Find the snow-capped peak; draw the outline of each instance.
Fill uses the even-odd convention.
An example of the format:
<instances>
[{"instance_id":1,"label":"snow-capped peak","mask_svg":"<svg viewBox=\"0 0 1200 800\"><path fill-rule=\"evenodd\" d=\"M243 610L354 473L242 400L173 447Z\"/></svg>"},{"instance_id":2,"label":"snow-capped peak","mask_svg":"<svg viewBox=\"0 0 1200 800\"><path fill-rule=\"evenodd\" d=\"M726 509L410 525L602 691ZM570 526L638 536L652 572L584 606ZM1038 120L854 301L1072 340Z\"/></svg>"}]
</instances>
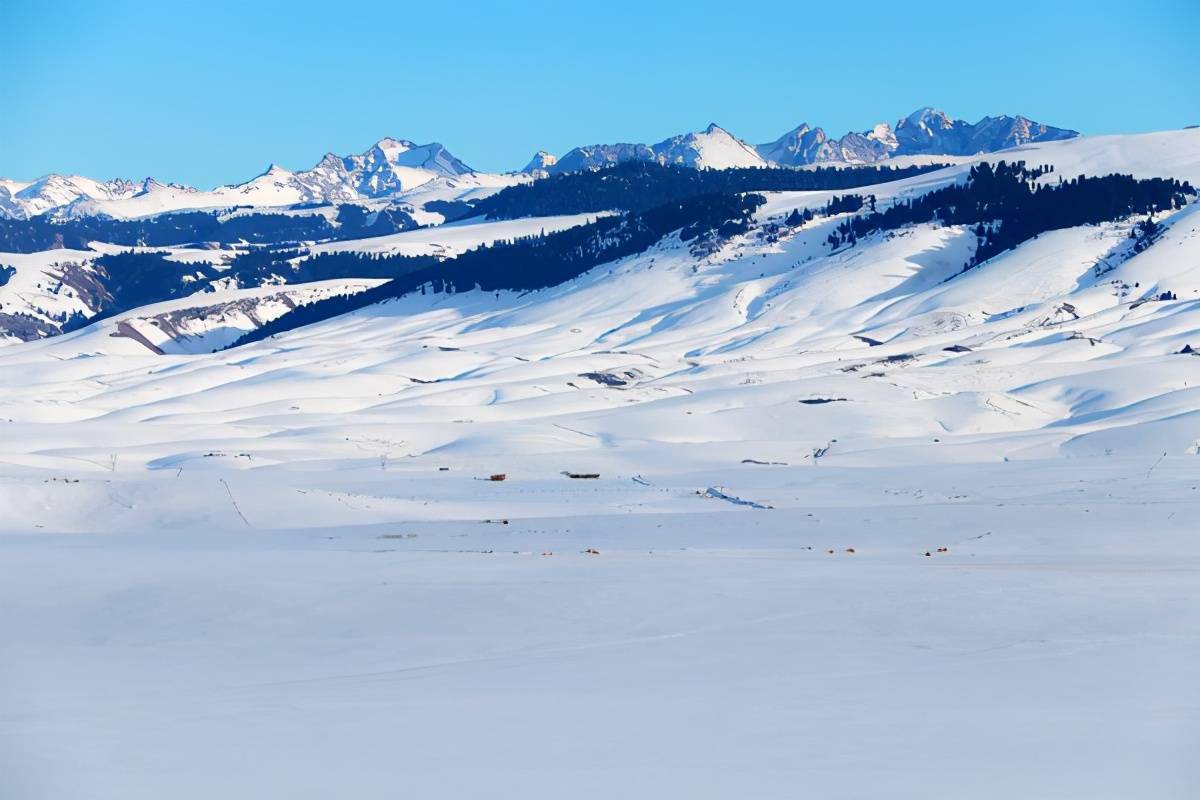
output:
<instances>
[{"instance_id":1,"label":"snow-capped peak","mask_svg":"<svg viewBox=\"0 0 1200 800\"><path fill-rule=\"evenodd\" d=\"M545 173L549 168L554 166L558 161L557 157L547 151L539 150L521 171L523 173L534 174Z\"/></svg>"},{"instance_id":2,"label":"snow-capped peak","mask_svg":"<svg viewBox=\"0 0 1200 800\"><path fill-rule=\"evenodd\" d=\"M867 138L871 140L880 142L893 149L897 146L897 140L891 125L885 122L875 125L871 131L866 134Z\"/></svg>"},{"instance_id":3,"label":"snow-capped peak","mask_svg":"<svg viewBox=\"0 0 1200 800\"><path fill-rule=\"evenodd\" d=\"M757 151L770 162L786 166L825 163L870 164L901 155L969 155L1000 150L1030 142L1063 139L1078 136L1077 132L1034 122L1020 116L986 117L974 124L950 118L945 112L930 106L917 109L893 126L880 122L865 132L850 132L838 139L828 139L822 129L803 124L785 134L776 141L758 145Z\"/></svg>"},{"instance_id":4,"label":"snow-capped peak","mask_svg":"<svg viewBox=\"0 0 1200 800\"><path fill-rule=\"evenodd\" d=\"M392 161L396 159L399 155L410 150L415 146L412 142L389 137L384 137L377 142L373 147L383 153L387 160Z\"/></svg>"},{"instance_id":5,"label":"snow-capped peak","mask_svg":"<svg viewBox=\"0 0 1200 800\"><path fill-rule=\"evenodd\" d=\"M76 175L64 175L51 173L27 184L10 181L5 181L2 207L6 215L21 218L36 216L51 210L66 207L79 200L118 200L132 197L141 189L137 182L121 179L102 181Z\"/></svg>"},{"instance_id":6,"label":"snow-capped peak","mask_svg":"<svg viewBox=\"0 0 1200 800\"><path fill-rule=\"evenodd\" d=\"M802 123L773 142L758 145L756 150L768 162L785 166L795 166L829 160L837 159L837 151L828 144L825 132L820 128L813 128L807 123Z\"/></svg>"},{"instance_id":7,"label":"snow-capped peak","mask_svg":"<svg viewBox=\"0 0 1200 800\"><path fill-rule=\"evenodd\" d=\"M763 167L767 163L752 146L735 137L726 130L715 123L711 123L703 132L686 134L673 137L653 146L655 160L663 164L676 164L699 168Z\"/></svg>"},{"instance_id":8,"label":"snow-capped peak","mask_svg":"<svg viewBox=\"0 0 1200 800\"><path fill-rule=\"evenodd\" d=\"M971 155L982 152L991 152L1035 141L1050 141L1071 138L1080 135L1076 131L1058 128L1032 121L1022 116L985 117L975 124L949 118L944 112L930 107L925 107L914 112L896 124L895 135L898 145L897 152L903 154L932 154Z\"/></svg>"},{"instance_id":9,"label":"snow-capped peak","mask_svg":"<svg viewBox=\"0 0 1200 800\"><path fill-rule=\"evenodd\" d=\"M897 128L906 127L915 127L927 131L931 134L939 130L946 130L954 127L954 123L943 111L927 106L916 110L898 123Z\"/></svg>"}]
</instances>

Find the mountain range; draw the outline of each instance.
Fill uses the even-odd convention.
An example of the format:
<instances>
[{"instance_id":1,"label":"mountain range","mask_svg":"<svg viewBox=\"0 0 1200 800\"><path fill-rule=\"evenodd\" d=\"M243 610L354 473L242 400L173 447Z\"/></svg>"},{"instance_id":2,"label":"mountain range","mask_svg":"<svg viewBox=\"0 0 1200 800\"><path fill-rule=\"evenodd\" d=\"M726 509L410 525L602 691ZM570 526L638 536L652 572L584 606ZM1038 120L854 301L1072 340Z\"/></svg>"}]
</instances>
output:
<instances>
[{"instance_id":1,"label":"mountain range","mask_svg":"<svg viewBox=\"0 0 1200 800\"><path fill-rule=\"evenodd\" d=\"M452 199L472 190L496 188L549 175L610 166L637 160L699 168L874 164L899 156L969 156L1028 144L1077 137L1078 132L1014 116L985 117L975 124L951 118L942 111L925 107L898 121L895 126L883 122L864 132L850 132L838 139L830 138L822 128L802 124L773 141L753 146L714 123L701 132L682 133L652 145L637 143L599 144L577 147L558 157L540 150L522 170L502 176L475 171L437 142L420 145L404 139L383 138L359 155L340 156L329 152L311 169L294 172L274 164L252 180L207 191L148 178L139 181L121 179L101 181L79 176L50 174L30 182L0 179L0 216L23 220L48 213L56 217L104 216L134 218L173 211L251 207L321 206L347 203L369 205L407 199L416 189L429 198Z\"/></svg>"},{"instance_id":2,"label":"mountain range","mask_svg":"<svg viewBox=\"0 0 1200 800\"><path fill-rule=\"evenodd\" d=\"M949 118L943 111L925 107L896 122L895 127L883 122L864 132L851 132L838 139L830 139L823 129L803 124L774 141L758 145L756 149L765 159L781 165L796 166L819 163L868 164L899 156L922 155L966 156L1002 150L1030 143L1069 139L1080 135L1077 131L1045 125L1021 116L985 117L975 124Z\"/></svg>"},{"instance_id":3,"label":"mountain range","mask_svg":"<svg viewBox=\"0 0 1200 800\"><path fill-rule=\"evenodd\" d=\"M1029 143L1069 139L1080 135L1077 131L1045 125L1021 116L985 117L975 124L951 118L943 112L926 106L898 121L895 126L880 122L869 131L848 133L838 139L831 139L822 128L804 123L771 142L751 146L714 123L703 132L676 136L654 145L630 144L594 145L572 149L549 168L549 172L566 172L589 168L599 168L632 159L705 168L753 167L774 165L796 167L814 164L872 164L897 156L926 155L968 156L1011 148Z\"/></svg>"},{"instance_id":4,"label":"mountain range","mask_svg":"<svg viewBox=\"0 0 1200 800\"><path fill-rule=\"evenodd\" d=\"M451 180L470 175L473 171L438 143L419 145L405 140L383 138L363 153L344 157L329 152L312 169L296 172L274 165L245 183L204 191L177 184L164 184L150 178L140 182L121 180L102 182L76 176L48 175L27 184L9 180L0 182L0 213L16 218L27 218L48 212L70 218L92 216L134 217L169 211L240 206L273 207L312 204L364 203L401 194L439 179Z\"/></svg>"}]
</instances>

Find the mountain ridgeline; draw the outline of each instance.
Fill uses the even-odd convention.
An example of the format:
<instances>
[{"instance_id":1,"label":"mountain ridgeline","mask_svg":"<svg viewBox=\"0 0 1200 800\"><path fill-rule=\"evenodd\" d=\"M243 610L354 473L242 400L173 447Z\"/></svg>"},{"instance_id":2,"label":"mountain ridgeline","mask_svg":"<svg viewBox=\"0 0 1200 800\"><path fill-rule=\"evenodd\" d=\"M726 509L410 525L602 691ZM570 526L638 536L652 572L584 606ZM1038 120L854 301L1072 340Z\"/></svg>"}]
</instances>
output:
<instances>
[{"instance_id":1,"label":"mountain ridgeline","mask_svg":"<svg viewBox=\"0 0 1200 800\"><path fill-rule=\"evenodd\" d=\"M714 123L703 131L675 136L653 145L634 143L596 144L575 148L541 169L552 173L604 168L631 161L718 168L765 166L795 167L818 164L857 165L879 163L898 156L971 156L1039 142L1058 141L1077 137L1079 132L1037 122L1022 116L990 116L973 123L951 118L940 110L925 106L892 125L882 122L865 131L852 131L837 139L830 136L821 128L802 124L773 141L752 146Z\"/></svg>"}]
</instances>

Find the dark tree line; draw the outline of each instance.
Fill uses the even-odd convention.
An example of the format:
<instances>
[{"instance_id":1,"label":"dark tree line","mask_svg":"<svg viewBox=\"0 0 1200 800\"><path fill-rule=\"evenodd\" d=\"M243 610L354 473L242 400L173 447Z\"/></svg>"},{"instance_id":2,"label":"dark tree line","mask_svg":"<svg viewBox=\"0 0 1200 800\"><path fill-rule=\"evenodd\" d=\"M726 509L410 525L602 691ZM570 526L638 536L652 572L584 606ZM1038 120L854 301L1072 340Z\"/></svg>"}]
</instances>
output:
<instances>
[{"instance_id":1,"label":"dark tree line","mask_svg":"<svg viewBox=\"0 0 1200 800\"><path fill-rule=\"evenodd\" d=\"M1155 244L1165 230L1164 226L1149 216L1144 220L1140 221L1131 229L1130 238L1134 240L1134 252L1139 253Z\"/></svg>"},{"instance_id":2,"label":"dark tree line","mask_svg":"<svg viewBox=\"0 0 1200 800\"><path fill-rule=\"evenodd\" d=\"M44 215L22 220L0 217L0 252L34 252L59 247L86 250L89 241L100 241L126 246L165 247L201 243L236 244L272 244L353 239L390 234L419 227L409 214L399 209L387 209L370 215L363 207L347 204L338 206L334 222L319 214L248 213L229 217L226 213L194 211L162 214L141 219L121 220L104 217L85 217L69 220L56 220Z\"/></svg>"},{"instance_id":3,"label":"dark tree line","mask_svg":"<svg viewBox=\"0 0 1200 800\"><path fill-rule=\"evenodd\" d=\"M980 243L967 269L1047 231L1122 219L1139 214L1153 214L1181 207L1196 190L1188 183L1166 178L1136 179L1129 175L1083 176L1052 184L1035 182L1048 168L1029 168L1023 162L999 162L994 166L985 162L972 168L965 183L945 187L842 222L828 240L833 247L854 243L865 234L920 223L973 226Z\"/></svg>"},{"instance_id":4,"label":"dark tree line","mask_svg":"<svg viewBox=\"0 0 1200 800\"><path fill-rule=\"evenodd\" d=\"M312 253L308 249L284 248L263 248L239 254L220 275L227 277L235 277L241 286L256 286L273 279L281 279L288 284L335 279L358 278L391 279L420 268L436 265L441 260L433 256L420 256L401 258L356 251L341 251Z\"/></svg>"},{"instance_id":5,"label":"dark tree line","mask_svg":"<svg viewBox=\"0 0 1200 800\"><path fill-rule=\"evenodd\" d=\"M845 213L856 213L866 206L874 213L877 200L874 194L864 197L855 193L842 196L833 196L825 205L815 212L811 209L793 209L785 219L784 224L790 227L796 227L811 221L820 216L827 217ZM830 243L840 242L836 233L831 235Z\"/></svg>"},{"instance_id":6,"label":"dark tree line","mask_svg":"<svg viewBox=\"0 0 1200 800\"><path fill-rule=\"evenodd\" d=\"M828 167L806 170L783 168L742 168L707 170L637 161L623 163L606 169L553 175L527 184L509 187L495 194L468 204L443 204L438 210L456 217L481 214L495 220L613 210L640 211L698 195L769 191L840 190L889 182L943 168L939 164L904 167L876 166Z\"/></svg>"}]
</instances>

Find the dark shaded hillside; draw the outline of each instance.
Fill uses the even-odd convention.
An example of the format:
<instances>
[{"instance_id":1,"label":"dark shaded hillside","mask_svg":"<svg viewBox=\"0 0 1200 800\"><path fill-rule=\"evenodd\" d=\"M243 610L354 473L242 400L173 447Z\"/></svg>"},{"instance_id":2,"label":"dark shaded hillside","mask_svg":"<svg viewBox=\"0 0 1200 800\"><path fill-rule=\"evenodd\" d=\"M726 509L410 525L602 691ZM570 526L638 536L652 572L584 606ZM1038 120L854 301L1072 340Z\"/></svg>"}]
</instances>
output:
<instances>
[{"instance_id":1,"label":"dark shaded hillside","mask_svg":"<svg viewBox=\"0 0 1200 800\"><path fill-rule=\"evenodd\" d=\"M128 251L104 255L94 259L94 273L80 273L71 277L75 291L88 294L97 313L93 317L75 319L63 329L67 331L143 305L186 296L219 279L232 281L235 285L244 287L259 286L270 282L292 284L343 278L395 278L437 265L441 261L434 257L389 258L352 253L323 253L306 259L307 250L292 248L264 248L240 254L222 269L204 262L185 264L170 260L168 251ZM0 284L4 278L3 268L0 268Z\"/></svg>"},{"instance_id":2,"label":"dark shaded hillside","mask_svg":"<svg viewBox=\"0 0 1200 800\"><path fill-rule=\"evenodd\" d=\"M44 216L23 220L0 217L0 251L25 253L57 248L85 249L92 240L127 246L162 247L202 243L231 244L275 244L363 238L389 234L418 227L412 217L399 209L387 209L371 215L357 205L338 206L334 222L319 214L246 213L238 216L222 216L217 213L199 211L163 214L140 219L124 220L96 217L57 221Z\"/></svg>"}]
</instances>

